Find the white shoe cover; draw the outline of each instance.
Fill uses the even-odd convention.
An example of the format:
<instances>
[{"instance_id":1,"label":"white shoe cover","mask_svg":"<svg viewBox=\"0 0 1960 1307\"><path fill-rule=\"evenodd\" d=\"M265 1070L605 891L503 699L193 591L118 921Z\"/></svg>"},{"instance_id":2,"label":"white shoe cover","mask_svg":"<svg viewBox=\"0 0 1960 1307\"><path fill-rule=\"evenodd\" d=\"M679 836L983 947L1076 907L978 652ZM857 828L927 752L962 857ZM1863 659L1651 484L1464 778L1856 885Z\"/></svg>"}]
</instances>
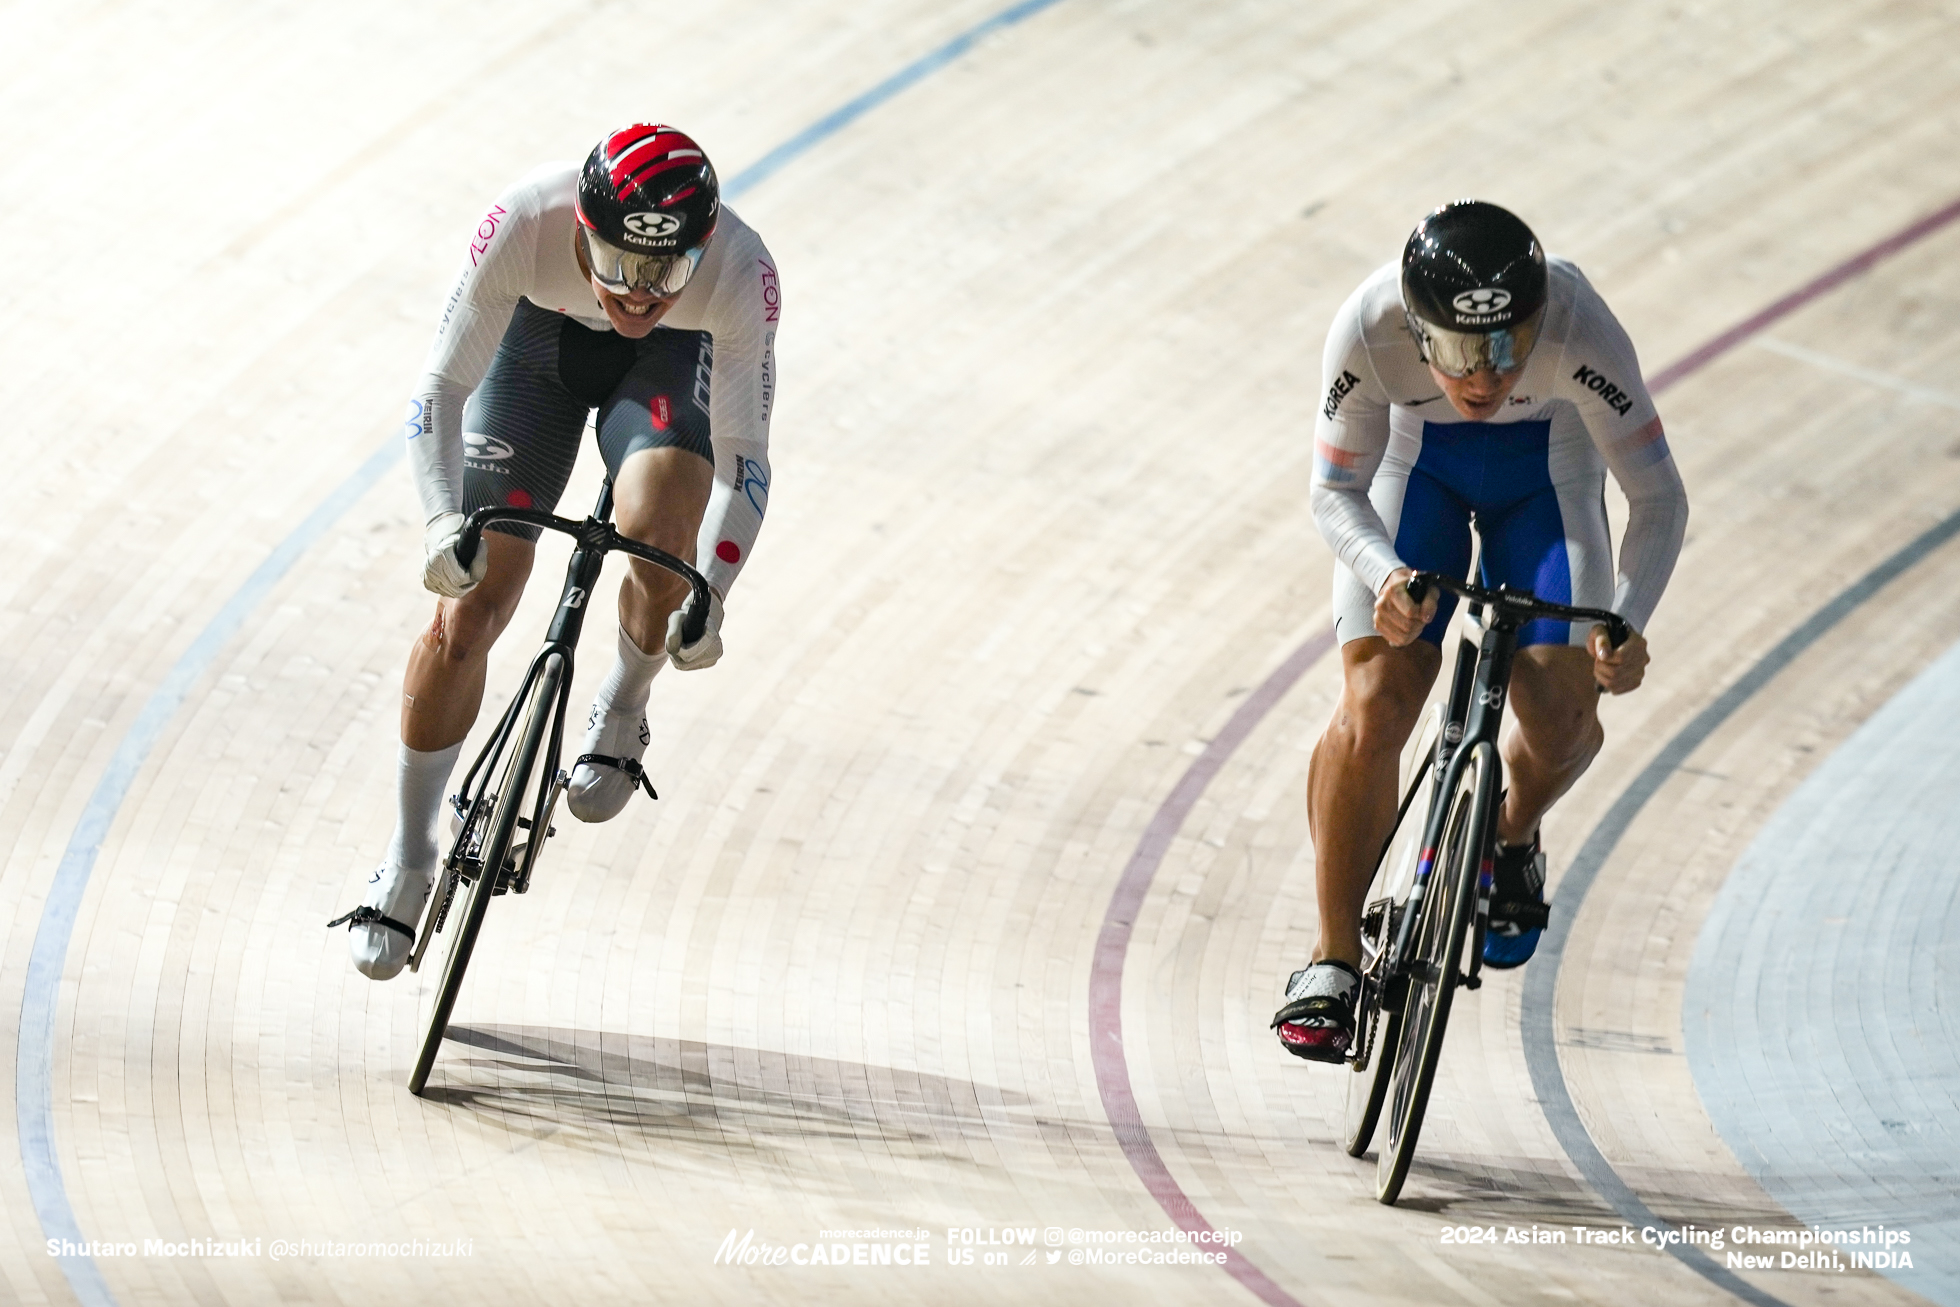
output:
<instances>
[{"instance_id":1,"label":"white shoe cover","mask_svg":"<svg viewBox=\"0 0 1960 1307\"><path fill-rule=\"evenodd\" d=\"M435 878L434 868L423 872L397 870L384 863L370 879L362 903L413 929L417 928ZM392 979L406 964L413 947L413 939L380 923L359 922L349 925L350 950L356 969L372 980Z\"/></svg>"},{"instance_id":2,"label":"white shoe cover","mask_svg":"<svg viewBox=\"0 0 1960 1307\"><path fill-rule=\"evenodd\" d=\"M589 823L606 822L621 812L640 785L634 777L613 766L602 764L579 764L573 770L566 793L566 805L576 818ZM645 715L607 712L594 703L588 721L588 730L579 752L626 759L637 763L643 758L651 737Z\"/></svg>"}]
</instances>

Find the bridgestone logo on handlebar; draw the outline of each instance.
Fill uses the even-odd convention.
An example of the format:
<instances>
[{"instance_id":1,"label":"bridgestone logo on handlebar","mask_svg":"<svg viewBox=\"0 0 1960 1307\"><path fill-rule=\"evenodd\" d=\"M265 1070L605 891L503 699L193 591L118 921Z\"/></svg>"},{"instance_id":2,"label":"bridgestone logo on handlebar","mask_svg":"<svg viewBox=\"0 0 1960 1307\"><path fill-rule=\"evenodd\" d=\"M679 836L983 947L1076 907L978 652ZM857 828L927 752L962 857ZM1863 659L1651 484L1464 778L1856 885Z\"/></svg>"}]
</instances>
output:
<instances>
[{"instance_id":1,"label":"bridgestone logo on handlebar","mask_svg":"<svg viewBox=\"0 0 1960 1307\"><path fill-rule=\"evenodd\" d=\"M1503 587L1493 590L1432 572L1415 572L1406 583L1407 594L1420 605L1433 585L1476 604L1485 605L1516 619L1544 619L1568 622L1592 622L1607 626L1610 643L1617 648L1631 637L1631 627L1621 616L1608 610L1573 607L1539 599L1531 592Z\"/></svg>"}]
</instances>

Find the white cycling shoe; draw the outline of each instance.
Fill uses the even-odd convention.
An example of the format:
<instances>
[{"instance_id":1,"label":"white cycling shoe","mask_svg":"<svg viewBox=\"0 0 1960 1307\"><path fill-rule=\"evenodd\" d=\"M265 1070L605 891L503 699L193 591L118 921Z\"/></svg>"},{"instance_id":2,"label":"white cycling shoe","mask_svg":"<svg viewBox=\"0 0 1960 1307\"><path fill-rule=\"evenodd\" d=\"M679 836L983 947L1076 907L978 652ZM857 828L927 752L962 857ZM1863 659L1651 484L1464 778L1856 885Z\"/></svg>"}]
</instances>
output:
<instances>
[{"instance_id":1,"label":"white cycling shoe","mask_svg":"<svg viewBox=\"0 0 1960 1307\"><path fill-rule=\"evenodd\" d=\"M372 980L390 980L406 965L415 940L415 932L435 879L435 870L420 871L395 869L384 862L371 877L360 907L328 923L329 927L348 924L351 957L357 970Z\"/></svg>"},{"instance_id":2,"label":"white cycling shoe","mask_svg":"<svg viewBox=\"0 0 1960 1307\"><path fill-rule=\"evenodd\" d=\"M588 720L588 729L566 792L566 803L573 816L590 824L610 820L621 812L636 789L644 787L650 797L657 797L640 764L651 738L644 714L605 711L595 702Z\"/></svg>"}]
</instances>

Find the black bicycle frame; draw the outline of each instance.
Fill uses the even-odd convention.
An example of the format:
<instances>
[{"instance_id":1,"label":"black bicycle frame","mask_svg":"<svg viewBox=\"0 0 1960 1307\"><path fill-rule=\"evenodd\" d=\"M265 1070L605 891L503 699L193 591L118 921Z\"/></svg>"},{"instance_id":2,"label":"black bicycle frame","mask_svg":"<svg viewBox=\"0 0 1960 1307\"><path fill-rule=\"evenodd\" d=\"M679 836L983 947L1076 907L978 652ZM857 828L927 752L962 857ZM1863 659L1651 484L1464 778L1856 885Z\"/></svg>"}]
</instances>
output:
<instances>
[{"instance_id":1,"label":"black bicycle frame","mask_svg":"<svg viewBox=\"0 0 1960 1307\"><path fill-rule=\"evenodd\" d=\"M574 657L588 603L608 552L621 552L659 566L689 583L693 600L681 632L683 644L696 643L704 633L710 606L710 590L704 577L686 562L655 547L622 536L610 522L614 490L608 477L592 513L580 523L542 510L507 507L480 508L469 515L457 546L457 559L466 569L474 559L484 528L495 522L515 522L571 535L577 543L567 565L565 584L545 640L497 726L465 776L456 796L459 815L468 818L464 797L472 804L482 798L474 783L488 762L499 757L534 683L550 657L557 653L564 665L554 710L549 745L530 822L533 844L541 844L548 832L543 828L562 751L563 727L574 667ZM527 885L520 882L511 889L522 893ZM522 879L528 882L529 859Z\"/></svg>"},{"instance_id":2,"label":"black bicycle frame","mask_svg":"<svg viewBox=\"0 0 1960 1307\"><path fill-rule=\"evenodd\" d=\"M1616 614L1603 610L1575 608L1538 599L1533 593L1501 587L1493 591L1435 573L1418 572L1407 583L1410 596L1419 604L1433 585L1470 601L1473 620L1487 610L1481 641L1459 640L1447 712L1431 765L1432 800L1423 832L1413 884L1384 969L1384 1005L1399 1010L1407 993L1409 944L1426 897L1448 816L1446 796L1453 793L1465 760L1480 742L1497 745L1520 629L1532 620L1592 621L1606 625L1611 643L1616 647L1629 638L1630 626ZM1472 955L1466 987L1476 989L1482 961L1480 952ZM1501 790L1501 759L1497 773Z\"/></svg>"}]
</instances>

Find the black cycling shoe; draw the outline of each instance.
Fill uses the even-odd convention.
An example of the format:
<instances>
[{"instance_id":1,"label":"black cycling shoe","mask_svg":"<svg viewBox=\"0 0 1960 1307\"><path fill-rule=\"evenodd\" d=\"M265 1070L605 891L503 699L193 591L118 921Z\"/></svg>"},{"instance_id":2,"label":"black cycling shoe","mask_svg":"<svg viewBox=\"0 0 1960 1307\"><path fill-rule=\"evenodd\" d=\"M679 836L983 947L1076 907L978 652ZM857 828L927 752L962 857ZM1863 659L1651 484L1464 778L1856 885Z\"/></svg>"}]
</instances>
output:
<instances>
[{"instance_id":1,"label":"black cycling shoe","mask_svg":"<svg viewBox=\"0 0 1960 1307\"><path fill-rule=\"evenodd\" d=\"M1549 920L1549 907L1542 897L1546 876L1546 863L1536 832L1529 843L1515 847L1500 846L1495 859L1487 933L1483 951L1484 965L1493 969L1511 969L1522 965L1533 956L1541 935Z\"/></svg>"},{"instance_id":2,"label":"black cycling shoe","mask_svg":"<svg viewBox=\"0 0 1960 1307\"><path fill-rule=\"evenodd\" d=\"M1334 1063L1344 1061L1355 1032L1355 1006L1362 980L1354 968L1343 962L1331 960L1312 964L1291 974L1286 993L1288 1001L1274 1016L1271 1026L1276 1029L1283 1048L1304 1059Z\"/></svg>"}]
</instances>

